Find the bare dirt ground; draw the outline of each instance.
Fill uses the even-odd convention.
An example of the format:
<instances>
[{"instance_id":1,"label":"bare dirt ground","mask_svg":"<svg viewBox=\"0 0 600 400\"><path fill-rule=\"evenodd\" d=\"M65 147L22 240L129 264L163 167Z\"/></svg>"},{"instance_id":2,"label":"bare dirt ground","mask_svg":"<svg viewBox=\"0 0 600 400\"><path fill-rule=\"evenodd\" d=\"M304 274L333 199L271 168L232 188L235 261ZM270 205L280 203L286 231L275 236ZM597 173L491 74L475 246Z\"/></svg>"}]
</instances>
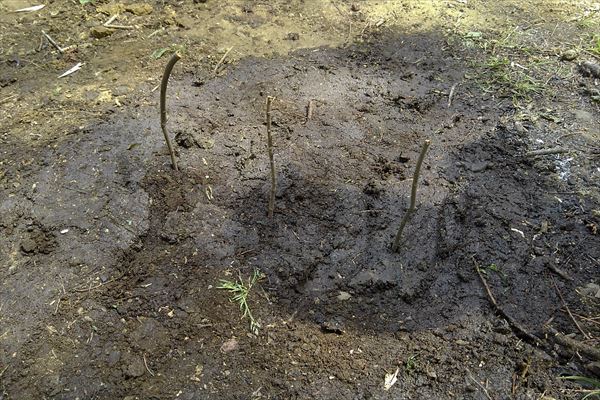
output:
<instances>
[{"instance_id":1,"label":"bare dirt ground","mask_svg":"<svg viewBox=\"0 0 600 400\"><path fill-rule=\"evenodd\" d=\"M570 374L598 379L600 324L600 78L593 69L600 61L600 5L594 2L438 1L159 1L144 3L105 1L47 1L40 11L14 12L33 3L8 0L0 6L0 399L578 399L594 388L559 378ZM182 57L171 75L168 92L169 123L180 171L174 171L160 129L157 90L165 63L176 50ZM421 173L416 209L398 254L389 248L408 205L416 160L425 139L432 143ZM272 122L277 185L274 219L266 217L270 186L264 101L274 95ZM249 291L247 303L258 328L254 330L228 292L217 287L225 281L248 281L255 272L260 277ZM57 77L80 62L81 70L62 78ZM385 378L397 373L392 386L385 388ZM56 42L60 51L42 35L42 30Z\"/></svg>"}]
</instances>

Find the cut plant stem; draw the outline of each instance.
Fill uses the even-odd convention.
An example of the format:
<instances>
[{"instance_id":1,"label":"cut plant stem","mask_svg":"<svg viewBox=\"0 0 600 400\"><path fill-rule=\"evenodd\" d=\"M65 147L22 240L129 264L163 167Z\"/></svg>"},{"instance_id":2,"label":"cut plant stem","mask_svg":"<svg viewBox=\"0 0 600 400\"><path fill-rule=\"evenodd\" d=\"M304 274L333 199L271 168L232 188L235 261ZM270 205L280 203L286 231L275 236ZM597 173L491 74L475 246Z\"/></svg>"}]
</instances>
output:
<instances>
[{"instance_id":1,"label":"cut plant stem","mask_svg":"<svg viewBox=\"0 0 600 400\"><path fill-rule=\"evenodd\" d=\"M160 110L161 128L169 151L173 168L178 172L178 168L173 149L167 131L166 125L167 121L166 102L166 93L168 81L172 70L176 62L181 58L179 54L175 53L168 62L164 72L163 77L161 82L160 101Z\"/></svg>"},{"instance_id":2,"label":"cut plant stem","mask_svg":"<svg viewBox=\"0 0 600 400\"><path fill-rule=\"evenodd\" d=\"M414 172L412 185L410 205L401 222L393 244L392 248L394 252L398 252L403 231L406 224L407 224L413 213L416 205L416 197L421 166L430 145L430 140L426 140L423 145Z\"/></svg>"},{"instance_id":3,"label":"cut plant stem","mask_svg":"<svg viewBox=\"0 0 600 400\"><path fill-rule=\"evenodd\" d=\"M269 202L268 209L268 217L272 220L274 212L274 207L276 188L276 178L274 161L273 154L273 143L271 129L271 108L272 102L274 98L268 95L266 106L267 132L267 143L269 160L270 164L271 182L271 186Z\"/></svg>"},{"instance_id":4,"label":"cut plant stem","mask_svg":"<svg viewBox=\"0 0 600 400\"><path fill-rule=\"evenodd\" d=\"M217 74L220 67L222 65L226 58L233 48L234 47L230 47L224 54L218 62L213 71L213 72L215 75Z\"/></svg>"}]
</instances>

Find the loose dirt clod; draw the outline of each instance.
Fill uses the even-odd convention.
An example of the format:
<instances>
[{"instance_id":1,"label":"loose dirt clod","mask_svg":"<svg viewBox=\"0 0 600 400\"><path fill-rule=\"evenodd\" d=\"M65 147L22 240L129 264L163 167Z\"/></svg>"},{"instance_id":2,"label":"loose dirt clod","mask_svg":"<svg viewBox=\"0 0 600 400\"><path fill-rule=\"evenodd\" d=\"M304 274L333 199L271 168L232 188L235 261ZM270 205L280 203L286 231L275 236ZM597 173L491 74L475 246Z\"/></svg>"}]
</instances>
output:
<instances>
[{"instance_id":1,"label":"loose dirt clod","mask_svg":"<svg viewBox=\"0 0 600 400\"><path fill-rule=\"evenodd\" d=\"M591 76L596 78L600 78L600 65L589 61L586 61L580 64L580 70L583 75L587 76Z\"/></svg>"},{"instance_id":2,"label":"loose dirt clod","mask_svg":"<svg viewBox=\"0 0 600 400\"><path fill-rule=\"evenodd\" d=\"M160 102L160 108L161 128L169 151L172 163L173 168L178 172L178 168L173 149L167 131L166 125L167 121L166 104L166 92L169 78L172 70L176 62L181 58L179 54L175 52L167 64L163 76L161 83Z\"/></svg>"}]
</instances>

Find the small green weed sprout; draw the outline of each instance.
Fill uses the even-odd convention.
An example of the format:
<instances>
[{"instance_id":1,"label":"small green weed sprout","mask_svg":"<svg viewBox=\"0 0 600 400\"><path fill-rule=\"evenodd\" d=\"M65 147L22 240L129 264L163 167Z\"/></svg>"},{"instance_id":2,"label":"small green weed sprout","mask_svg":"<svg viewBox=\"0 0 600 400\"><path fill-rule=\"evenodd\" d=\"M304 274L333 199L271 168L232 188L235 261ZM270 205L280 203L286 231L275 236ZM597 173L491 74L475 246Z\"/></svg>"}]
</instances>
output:
<instances>
[{"instance_id":1,"label":"small green weed sprout","mask_svg":"<svg viewBox=\"0 0 600 400\"><path fill-rule=\"evenodd\" d=\"M409 356L405 363L405 370L406 374L410 375L413 371L414 372L417 367L417 357L416 355L412 355L410 356Z\"/></svg>"},{"instance_id":2,"label":"small green weed sprout","mask_svg":"<svg viewBox=\"0 0 600 400\"><path fill-rule=\"evenodd\" d=\"M486 268L488 269L495 272L500 274L501 273L500 269L496 264L492 263Z\"/></svg>"},{"instance_id":3,"label":"small green weed sprout","mask_svg":"<svg viewBox=\"0 0 600 400\"><path fill-rule=\"evenodd\" d=\"M488 266L485 266L482 268L480 270L482 274L487 276L488 275L488 271L491 271L497 274L500 278L503 284L506 285L507 283L507 276L496 264L492 263Z\"/></svg>"},{"instance_id":4,"label":"small green weed sprout","mask_svg":"<svg viewBox=\"0 0 600 400\"><path fill-rule=\"evenodd\" d=\"M253 316L247 301L252 288L260 279L263 276L259 270L255 269L252 276L245 282L240 274L237 281L224 280L220 280L220 284L215 288L225 290L231 293L230 301L233 302L238 303L242 314L242 318L249 318L251 333L258 334L260 326Z\"/></svg>"}]
</instances>

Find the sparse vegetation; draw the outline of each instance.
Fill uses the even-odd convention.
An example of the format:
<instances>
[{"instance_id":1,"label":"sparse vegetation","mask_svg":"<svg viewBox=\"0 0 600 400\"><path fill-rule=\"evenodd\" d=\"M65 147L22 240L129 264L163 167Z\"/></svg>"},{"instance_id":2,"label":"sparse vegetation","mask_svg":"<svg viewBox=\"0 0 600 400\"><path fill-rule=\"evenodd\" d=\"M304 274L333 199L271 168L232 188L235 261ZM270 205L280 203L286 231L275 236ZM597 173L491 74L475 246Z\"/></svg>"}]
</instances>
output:
<instances>
[{"instance_id":1,"label":"sparse vegetation","mask_svg":"<svg viewBox=\"0 0 600 400\"><path fill-rule=\"evenodd\" d=\"M480 270L482 274L486 276L488 275L488 271L491 271L497 274L500 278L503 284L507 284L508 281L506 273L505 273L495 264L493 263L486 267L482 267Z\"/></svg>"},{"instance_id":2,"label":"sparse vegetation","mask_svg":"<svg viewBox=\"0 0 600 400\"><path fill-rule=\"evenodd\" d=\"M548 42L539 43L534 33L517 25L503 27L491 31L479 32L468 32L458 36L464 49L478 49L483 51L470 52L471 62L474 72L465 74L465 78L472 79L480 85L480 89L497 97L511 98L515 107L523 102L529 103L537 96L553 97L552 86L547 83L554 78L568 79L572 73L571 69L566 73L562 65L556 62L564 49L559 47L550 47ZM569 44L569 48L576 55L584 49L579 46L576 50ZM586 52L593 53L591 48Z\"/></svg>"},{"instance_id":3,"label":"sparse vegetation","mask_svg":"<svg viewBox=\"0 0 600 400\"><path fill-rule=\"evenodd\" d=\"M474 69L477 71L474 77L479 83L482 90L489 93L495 93L499 96L512 97L514 104L521 100L531 100L532 96L543 92L544 86L539 80L530 75L529 68L510 60L506 55L491 55L485 62L477 62L473 63Z\"/></svg>"},{"instance_id":4,"label":"sparse vegetation","mask_svg":"<svg viewBox=\"0 0 600 400\"><path fill-rule=\"evenodd\" d=\"M588 50L592 53L598 56L600 56L600 36L596 36L593 40L592 47Z\"/></svg>"},{"instance_id":5,"label":"sparse vegetation","mask_svg":"<svg viewBox=\"0 0 600 400\"><path fill-rule=\"evenodd\" d=\"M252 288L260 279L263 275L259 271L255 269L252 276L245 282L240 273L237 281L221 280L216 289L220 289L229 291L231 295L230 301L233 302L238 303L242 314L242 318L248 318L250 325L251 333L258 334L260 326L258 322L255 319L250 309L248 302L249 295Z\"/></svg>"},{"instance_id":6,"label":"sparse vegetation","mask_svg":"<svg viewBox=\"0 0 600 400\"><path fill-rule=\"evenodd\" d=\"M414 372L417 367L417 357L416 355L413 355L409 356L405 363L405 373L409 375L413 372Z\"/></svg>"}]
</instances>

